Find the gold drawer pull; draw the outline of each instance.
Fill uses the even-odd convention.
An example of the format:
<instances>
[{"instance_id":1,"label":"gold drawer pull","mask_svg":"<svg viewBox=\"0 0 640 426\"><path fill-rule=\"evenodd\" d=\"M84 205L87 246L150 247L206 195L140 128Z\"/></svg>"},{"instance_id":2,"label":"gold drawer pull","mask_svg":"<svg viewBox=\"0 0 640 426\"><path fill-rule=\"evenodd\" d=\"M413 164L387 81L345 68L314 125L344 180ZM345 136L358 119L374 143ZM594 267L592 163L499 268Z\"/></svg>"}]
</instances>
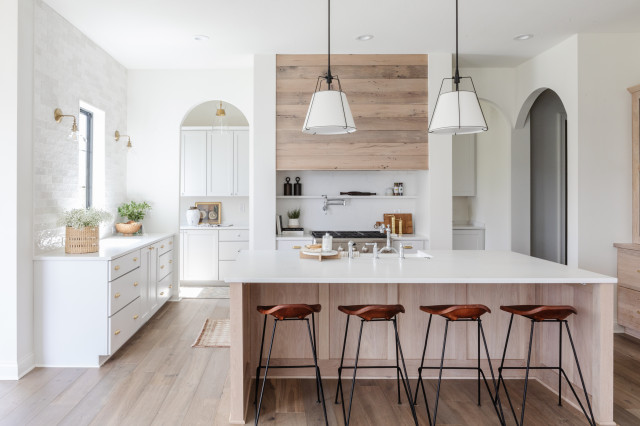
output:
<instances>
[{"instance_id":1,"label":"gold drawer pull","mask_svg":"<svg viewBox=\"0 0 640 426\"><path fill-rule=\"evenodd\" d=\"M137 262L138 258L136 257L134 257L133 260L135 262Z\"/></svg>"},{"instance_id":2,"label":"gold drawer pull","mask_svg":"<svg viewBox=\"0 0 640 426\"><path fill-rule=\"evenodd\" d=\"M160 295L163 296L164 294L164 292L161 292Z\"/></svg>"},{"instance_id":3,"label":"gold drawer pull","mask_svg":"<svg viewBox=\"0 0 640 426\"><path fill-rule=\"evenodd\" d=\"M137 314L133 316L133 319L136 320L138 319L139 315L137 315Z\"/></svg>"},{"instance_id":4,"label":"gold drawer pull","mask_svg":"<svg viewBox=\"0 0 640 426\"><path fill-rule=\"evenodd\" d=\"M407 245L405 245L404 248L407 249L413 249L413 246Z\"/></svg>"},{"instance_id":5,"label":"gold drawer pull","mask_svg":"<svg viewBox=\"0 0 640 426\"><path fill-rule=\"evenodd\" d=\"M119 293L115 293L114 297L117 298L118 298L122 295Z\"/></svg>"},{"instance_id":6,"label":"gold drawer pull","mask_svg":"<svg viewBox=\"0 0 640 426\"><path fill-rule=\"evenodd\" d=\"M172 285L169 285L170 290L172 287Z\"/></svg>"},{"instance_id":7,"label":"gold drawer pull","mask_svg":"<svg viewBox=\"0 0 640 426\"><path fill-rule=\"evenodd\" d=\"M161 265L160 268L160 269L164 269L165 265Z\"/></svg>"},{"instance_id":8,"label":"gold drawer pull","mask_svg":"<svg viewBox=\"0 0 640 426\"><path fill-rule=\"evenodd\" d=\"M170 261L167 263L172 264L172 260L168 260Z\"/></svg>"},{"instance_id":9,"label":"gold drawer pull","mask_svg":"<svg viewBox=\"0 0 640 426\"><path fill-rule=\"evenodd\" d=\"M119 267L121 266L117 265L114 267L115 271L117 271L121 268Z\"/></svg>"},{"instance_id":10,"label":"gold drawer pull","mask_svg":"<svg viewBox=\"0 0 640 426\"><path fill-rule=\"evenodd\" d=\"M120 334L121 331L120 330L116 330L114 333L114 335L116 335Z\"/></svg>"},{"instance_id":11,"label":"gold drawer pull","mask_svg":"<svg viewBox=\"0 0 640 426\"><path fill-rule=\"evenodd\" d=\"M172 241L171 241L167 244L172 245Z\"/></svg>"},{"instance_id":12,"label":"gold drawer pull","mask_svg":"<svg viewBox=\"0 0 640 426\"><path fill-rule=\"evenodd\" d=\"M140 284L138 282L134 282L133 286L136 287Z\"/></svg>"},{"instance_id":13,"label":"gold drawer pull","mask_svg":"<svg viewBox=\"0 0 640 426\"><path fill-rule=\"evenodd\" d=\"M163 245L162 244L160 248L162 249L166 246Z\"/></svg>"},{"instance_id":14,"label":"gold drawer pull","mask_svg":"<svg viewBox=\"0 0 640 426\"><path fill-rule=\"evenodd\" d=\"M149 247L148 250L152 250L155 248L153 247Z\"/></svg>"},{"instance_id":15,"label":"gold drawer pull","mask_svg":"<svg viewBox=\"0 0 640 426\"><path fill-rule=\"evenodd\" d=\"M293 246L292 249L301 249L301 246Z\"/></svg>"}]
</instances>

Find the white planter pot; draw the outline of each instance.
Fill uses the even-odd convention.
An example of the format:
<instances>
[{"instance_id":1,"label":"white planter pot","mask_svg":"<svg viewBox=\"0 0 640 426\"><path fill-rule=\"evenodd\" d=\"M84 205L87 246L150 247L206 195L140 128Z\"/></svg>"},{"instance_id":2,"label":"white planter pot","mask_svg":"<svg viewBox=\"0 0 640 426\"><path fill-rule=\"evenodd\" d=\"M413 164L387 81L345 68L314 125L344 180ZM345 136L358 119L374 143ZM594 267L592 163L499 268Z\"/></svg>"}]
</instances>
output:
<instances>
[{"instance_id":1,"label":"white planter pot","mask_svg":"<svg viewBox=\"0 0 640 426\"><path fill-rule=\"evenodd\" d=\"M197 226L200 220L200 210L196 209L190 209L186 211L186 216L187 224L190 226Z\"/></svg>"},{"instance_id":2,"label":"white planter pot","mask_svg":"<svg viewBox=\"0 0 640 426\"><path fill-rule=\"evenodd\" d=\"M300 226L298 218L294 219L289 218L288 223L289 227L291 228L298 227Z\"/></svg>"}]
</instances>

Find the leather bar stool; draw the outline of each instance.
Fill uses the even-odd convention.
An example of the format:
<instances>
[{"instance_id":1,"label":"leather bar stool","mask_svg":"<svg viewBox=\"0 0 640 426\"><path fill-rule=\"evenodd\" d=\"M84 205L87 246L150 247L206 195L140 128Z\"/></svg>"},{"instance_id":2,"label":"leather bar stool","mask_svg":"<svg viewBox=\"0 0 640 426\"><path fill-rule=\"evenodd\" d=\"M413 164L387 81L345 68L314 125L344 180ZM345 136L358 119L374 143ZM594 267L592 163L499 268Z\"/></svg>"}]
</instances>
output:
<instances>
[{"instance_id":1,"label":"leather bar stool","mask_svg":"<svg viewBox=\"0 0 640 426\"><path fill-rule=\"evenodd\" d=\"M443 370L477 370L478 374L477 388L478 396L478 405L481 406L481 379L484 381L500 423L504 424L503 416L497 392L497 384L492 366L481 318L483 314L492 312L485 305L475 304L468 305L444 305L420 306L420 310L429 314L429 318L423 351L421 364L418 370L418 381L414 401L417 405L418 392L421 387L430 426L436 424L438 406ZM448 330L450 322L476 322L478 331L477 338L477 367L444 366L444 360ZM432 320L434 315L442 316L446 321L442 349L441 361L439 367L425 366L424 363ZM431 416L422 375L424 369L438 369L439 373L435 399L433 418ZM491 374L495 396L490 387L481 365L481 336Z\"/></svg>"},{"instance_id":2,"label":"leather bar stool","mask_svg":"<svg viewBox=\"0 0 640 426\"><path fill-rule=\"evenodd\" d=\"M325 424L328 425L327 415L321 376L317 361L317 345L315 329L315 313L321 312L321 305L293 304L284 304L272 306L257 306L258 312L264 315L264 319L260 352L258 363L256 370L256 380L254 404L256 404L260 374L260 370L264 368L265 372L259 399L256 410L255 421L254 425L258 425L259 418L263 396L269 368L314 368L316 375L316 387L318 398L317 403L322 402ZM313 356L314 364L310 365L276 366L270 366L270 360L276 328L279 321L305 321L306 323ZM262 367L262 360L267 318L268 314L275 318L266 365ZM312 321L311 326L307 317L311 315Z\"/></svg>"},{"instance_id":3,"label":"leather bar stool","mask_svg":"<svg viewBox=\"0 0 640 426\"><path fill-rule=\"evenodd\" d=\"M571 306L549 305L514 305L512 306L501 306L501 310L511 313L501 364L499 368L498 390L502 382L516 424L522 426L524 422L528 380L530 370L558 370L558 405L562 406L562 377L564 377L581 408L590 426L597 426L594 417L574 344L566 318L573 314L577 314L577 310ZM559 349L558 366L530 366L535 323L557 323L559 327ZM505 367L504 362L513 321L515 314L531 320L531 324L527 363L526 367ZM589 413L585 409L572 384L569 380L562 365L562 337L563 323L570 341ZM501 372L510 369L526 369L520 422L518 419Z\"/></svg>"},{"instance_id":4,"label":"leather bar stool","mask_svg":"<svg viewBox=\"0 0 640 426\"><path fill-rule=\"evenodd\" d=\"M349 425L357 371L358 368L391 368L396 369L397 376L398 396L398 403L401 404L400 395L400 379L402 379L403 386L405 390L415 424L418 425L417 417L415 411L405 363L399 338L397 324L397 314L406 312L402 305L352 305L350 306L338 306L338 310L348 315L347 316L344 339L340 364L338 371L338 382L335 403L338 404L338 396L340 396L345 426ZM365 322L381 322L379 321L392 322L394 327L396 347L396 365L358 366L360 348L363 326ZM353 366L344 366L344 359L345 349L348 333L349 321L352 316L356 316L360 318L361 322L356 353L355 361ZM342 385L341 375L343 369L353 369L353 374L350 395L350 401L348 411L346 411ZM400 368L399 361L402 360L402 369Z\"/></svg>"}]
</instances>

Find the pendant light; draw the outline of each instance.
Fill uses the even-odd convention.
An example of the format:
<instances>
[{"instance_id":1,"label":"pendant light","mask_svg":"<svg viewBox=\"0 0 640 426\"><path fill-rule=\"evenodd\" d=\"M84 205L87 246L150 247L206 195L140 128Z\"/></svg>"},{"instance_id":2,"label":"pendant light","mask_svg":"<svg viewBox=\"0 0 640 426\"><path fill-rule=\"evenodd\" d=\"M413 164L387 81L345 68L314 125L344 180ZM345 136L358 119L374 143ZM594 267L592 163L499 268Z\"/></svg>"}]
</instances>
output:
<instances>
[{"instance_id":1,"label":"pendant light","mask_svg":"<svg viewBox=\"0 0 640 426\"><path fill-rule=\"evenodd\" d=\"M483 132L488 130L488 128L471 77L460 77L458 66L458 0L456 0L456 62L455 73L453 77L443 79L438 97L431 120L428 133L443 134L467 134ZM460 82L465 79L469 79L471 90L460 90ZM455 85L455 90L443 93L443 87L445 87L445 83Z\"/></svg>"},{"instance_id":2,"label":"pendant light","mask_svg":"<svg viewBox=\"0 0 640 426\"><path fill-rule=\"evenodd\" d=\"M326 75L318 77L315 90L311 100L302 131L308 134L331 135L354 133L356 129L352 114L347 99L346 95L342 90L339 78L331 73L330 62L330 0L328 0L328 67ZM326 88L323 87L323 81L326 82ZM337 82L337 91L334 83Z\"/></svg>"}]
</instances>

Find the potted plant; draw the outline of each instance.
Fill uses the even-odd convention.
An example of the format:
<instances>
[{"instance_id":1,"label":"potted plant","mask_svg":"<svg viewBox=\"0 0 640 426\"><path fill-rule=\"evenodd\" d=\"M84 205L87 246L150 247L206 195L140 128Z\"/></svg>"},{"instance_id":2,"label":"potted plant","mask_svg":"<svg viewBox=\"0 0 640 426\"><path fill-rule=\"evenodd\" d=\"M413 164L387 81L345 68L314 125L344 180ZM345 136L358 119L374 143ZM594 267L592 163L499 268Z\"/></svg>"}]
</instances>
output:
<instances>
[{"instance_id":1,"label":"potted plant","mask_svg":"<svg viewBox=\"0 0 640 426\"><path fill-rule=\"evenodd\" d=\"M300 215L301 211L300 208L296 208L298 209L289 210L287 213L289 219L288 224L290 228L300 227L299 220Z\"/></svg>"},{"instance_id":2,"label":"potted plant","mask_svg":"<svg viewBox=\"0 0 640 426\"><path fill-rule=\"evenodd\" d=\"M142 224L140 223L144 218L147 211L151 209L151 207L147 202L136 203L134 200L129 203L124 203L118 207L118 213L121 217L129 219L127 223L116 223L116 231L126 235L132 235L137 233L141 230Z\"/></svg>"},{"instance_id":3,"label":"potted plant","mask_svg":"<svg viewBox=\"0 0 640 426\"><path fill-rule=\"evenodd\" d=\"M77 209L65 210L59 219L58 224L66 227L65 237L65 252L75 254L91 253L99 251L99 224L111 221L113 217L109 212L98 209L90 208L88 209Z\"/></svg>"}]
</instances>

